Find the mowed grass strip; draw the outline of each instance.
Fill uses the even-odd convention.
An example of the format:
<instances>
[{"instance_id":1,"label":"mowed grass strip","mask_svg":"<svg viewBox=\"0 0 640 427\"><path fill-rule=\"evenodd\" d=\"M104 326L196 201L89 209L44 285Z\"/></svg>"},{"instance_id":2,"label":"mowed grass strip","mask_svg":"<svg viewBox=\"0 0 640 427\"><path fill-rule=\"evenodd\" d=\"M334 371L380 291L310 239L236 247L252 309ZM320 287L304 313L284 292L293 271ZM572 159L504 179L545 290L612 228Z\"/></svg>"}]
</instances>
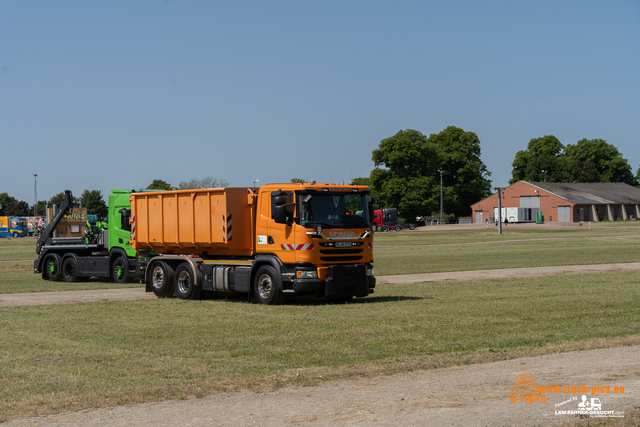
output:
<instances>
[{"instance_id":1,"label":"mowed grass strip","mask_svg":"<svg viewBox=\"0 0 640 427\"><path fill-rule=\"evenodd\" d=\"M439 230L437 226L431 226L419 231L404 231L376 232L374 239L374 247L385 246L420 245L434 245L491 242L500 242L516 240L553 239L573 239L627 236L633 235L640 236L640 222L625 222L626 227L621 227L594 225L590 231L588 225L558 226L544 226L513 224L499 234L492 223L488 229L482 228L467 228Z\"/></svg>"},{"instance_id":2,"label":"mowed grass strip","mask_svg":"<svg viewBox=\"0 0 640 427\"><path fill-rule=\"evenodd\" d=\"M292 384L313 384L329 379L385 374L418 369L483 362L562 351L640 343L640 286L640 272L616 273L459 282L432 282L419 284L378 286L374 295L342 305L329 305L312 298L293 300L282 306L247 304L244 299L189 301L170 299L0 309L0 417L6 419L122 404L183 398L239 389L267 389Z\"/></svg>"},{"instance_id":3,"label":"mowed grass strip","mask_svg":"<svg viewBox=\"0 0 640 427\"><path fill-rule=\"evenodd\" d=\"M437 246L426 238L441 233L443 234L435 240L444 239L449 242L459 241L473 243L475 238L481 238L485 230L454 231L437 232L401 232L377 233L374 242L374 272L378 276L404 274L429 273L453 271L550 266L638 262L640 258L640 235L628 237L612 235L608 238L580 231L581 238L513 241L501 243L471 244L467 245L461 244ZM28 261L0 261L0 294L9 293L100 289L130 287L140 287L139 282L120 285L104 280L91 279L90 281L74 283L52 282L42 279L40 275L33 273L33 263ZM425 244L418 246L402 247L403 244L387 244L391 242L401 242L405 239L417 239ZM609 231L621 231L616 228L607 228L600 232ZM567 236L564 231L550 235ZM560 229L573 229L578 227L560 227ZM380 236L384 236L385 242L380 243ZM19 260L21 255L16 255L12 259ZM528 236L537 235L529 232Z\"/></svg>"},{"instance_id":4,"label":"mowed grass strip","mask_svg":"<svg viewBox=\"0 0 640 427\"><path fill-rule=\"evenodd\" d=\"M579 265L640 262L640 239L634 236L605 239L582 239L531 241L481 245L458 245L403 247L379 247L374 250L374 270L376 275L389 275L461 271L548 266Z\"/></svg>"},{"instance_id":5,"label":"mowed grass strip","mask_svg":"<svg viewBox=\"0 0 640 427\"><path fill-rule=\"evenodd\" d=\"M63 281L52 282L47 280L42 279L41 274L34 274L33 261L9 261L7 262L0 262L0 294L35 292L64 291L77 290L109 289L139 287L144 287L144 285L139 283L131 283L119 284L96 278L72 283L67 283Z\"/></svg>"}]
</instances>

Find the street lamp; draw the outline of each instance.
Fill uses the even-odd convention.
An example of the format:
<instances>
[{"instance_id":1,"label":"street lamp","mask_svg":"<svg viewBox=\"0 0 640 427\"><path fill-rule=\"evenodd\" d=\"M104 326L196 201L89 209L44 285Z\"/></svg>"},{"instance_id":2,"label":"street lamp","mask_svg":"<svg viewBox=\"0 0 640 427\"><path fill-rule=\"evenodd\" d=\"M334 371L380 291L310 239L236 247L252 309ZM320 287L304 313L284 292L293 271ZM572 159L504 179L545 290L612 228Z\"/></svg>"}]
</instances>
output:
<instances>
[{"instance_id":1,"label":"street lamp","mask_svg":"<svg viewBox=\"0 0 640 427\"><path fill-rule=\"evenodd\" d=\"M254 190L255 188L256 183L260 180L256 179L255 181L252 181L253 186L254 184Z\"/></svg>"},{"instance_id":2,"label":"street lamp","mask_svg":"<svg viewBox=\"0 0 640 427\"><path fill-rule=\"evenodd\" d=\"M37 175L39 174L33 173L34 179L34 217L37 216Z\"/></svg>"},{"instance_id":3,"label":"street lamp","mask_svg":"<svg viewBox=\"0 0 640 427\"><path fill-rule=\"evenodd\" d=\"M438 223L442 224L443 220L443 170L439 170L440 174L440 185L441 189L440 206L440 222Z\"/></svg>"},{"instance_id":4,"label":"street lamp","mask_svg":"<svg viewBox=\"0 0 640 427\"><path fill-rule=\"evenodd\" d=\"M542 170L543 176L543 180L546 184L546 173L549 171L547 170Z\"/></svg>"}]
</instances>

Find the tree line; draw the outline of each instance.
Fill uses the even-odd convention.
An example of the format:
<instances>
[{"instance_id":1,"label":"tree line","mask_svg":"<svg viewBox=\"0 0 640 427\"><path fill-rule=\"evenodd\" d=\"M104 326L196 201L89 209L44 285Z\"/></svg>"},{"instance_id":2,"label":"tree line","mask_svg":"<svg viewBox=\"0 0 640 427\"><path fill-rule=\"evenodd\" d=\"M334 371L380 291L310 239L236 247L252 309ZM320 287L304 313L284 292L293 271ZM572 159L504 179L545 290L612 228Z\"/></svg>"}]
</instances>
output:
<instances>
[{"instance_id":1,"label":"tree line","mask_svg":"<svg viewBox=\"0 0 640 427\"><path fill-rule=\"evenodd\" d=\"M492 194L490 173L481 159L480 141L476 134L450 125L441 132L427 137L418 131L409 129L400 131L393 136L383 139L371 155L375 166L368 177L356 178L356 183L369 185L373 196L378 200L378 208L397 207L403 219L412 220L417 216L438 216L440 212L440 198L442 194L444 212L458 217L471 215L471 205ZM526 150L518 151L512 164L512 178L510 184L523 180L538 182L620 182L640 187L640 167L634 176L628 162L614 146L601 139L583 139L574 144L563 145L554 135L530 139Z\"/></svg>"},{"instance_id":2,"label":"tree line","mask_svg":"<svg viewBox=\"0 0 640 427\"><path fill-rule=\"evenodd\" d=\"M64 198L64 192L59 193L47 200L41 200L37 202L36 208L34 214L34 208L24 201L19 201L14 197L5 192L0 194L0 216L46 216L46 207L60 206ZM108 208L106 203L100 190L84 190L80 197L73 197L72 203L72 207L80 207L87 208L87 214L92 215L97 215L99 219L108 216ZM155 179L146 189L168 190L183 189L210 188L228 186L228 181L221 179L210 177L198 178L180 182L176 188L163 180Z\"/></svg>"}]
</instances>

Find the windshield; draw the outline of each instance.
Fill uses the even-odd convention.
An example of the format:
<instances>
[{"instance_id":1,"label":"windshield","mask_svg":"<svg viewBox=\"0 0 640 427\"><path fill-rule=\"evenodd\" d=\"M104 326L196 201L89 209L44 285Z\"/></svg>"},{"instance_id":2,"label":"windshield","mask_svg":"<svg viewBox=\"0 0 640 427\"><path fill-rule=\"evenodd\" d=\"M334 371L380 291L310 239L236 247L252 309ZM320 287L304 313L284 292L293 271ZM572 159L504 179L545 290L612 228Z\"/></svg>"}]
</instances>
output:
<instances>
[{"instance_id":1,"label":"windshield","mask_svg":"<svg viewBox=\"0 0 640 427\"><path fill-rule=\"evenodd\" d=\"M354 193L344 194L332 194L322 193L320 194L309 194L300 196L301 210L300 224L305 227L313 227L318 226L330 228L369 228L369 220L367 198L365 194Z\"/></svg>"}]
</instances>

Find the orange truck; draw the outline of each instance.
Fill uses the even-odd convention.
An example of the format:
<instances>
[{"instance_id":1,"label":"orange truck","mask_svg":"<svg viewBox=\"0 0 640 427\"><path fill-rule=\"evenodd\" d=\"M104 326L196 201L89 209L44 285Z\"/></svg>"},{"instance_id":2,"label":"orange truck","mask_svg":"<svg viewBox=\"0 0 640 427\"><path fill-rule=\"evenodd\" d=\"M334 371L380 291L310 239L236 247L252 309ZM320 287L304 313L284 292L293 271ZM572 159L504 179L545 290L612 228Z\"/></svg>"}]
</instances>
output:
<instances>
[{"instance_id":1,"label":"orange truck","mask_svg":"<svg viewBox=\"0 0 640 427\"><path fill-rule=\"evenodd\" d=\"M368 201L368 186L311 183L265 185L259 188L220 188L149 192L133 192L129 195L131 236L129 244L137 253L137 269L144 277L147 292L152 292L159 297L176 296L183 299L199 299L203 291L218 293L243 293L263 304L280 304L287 295L312 295L338 301L367 296L374 291L376 280L373 274L373 237L371 226L373 208Z\"/></svg>"}]
</instances>

